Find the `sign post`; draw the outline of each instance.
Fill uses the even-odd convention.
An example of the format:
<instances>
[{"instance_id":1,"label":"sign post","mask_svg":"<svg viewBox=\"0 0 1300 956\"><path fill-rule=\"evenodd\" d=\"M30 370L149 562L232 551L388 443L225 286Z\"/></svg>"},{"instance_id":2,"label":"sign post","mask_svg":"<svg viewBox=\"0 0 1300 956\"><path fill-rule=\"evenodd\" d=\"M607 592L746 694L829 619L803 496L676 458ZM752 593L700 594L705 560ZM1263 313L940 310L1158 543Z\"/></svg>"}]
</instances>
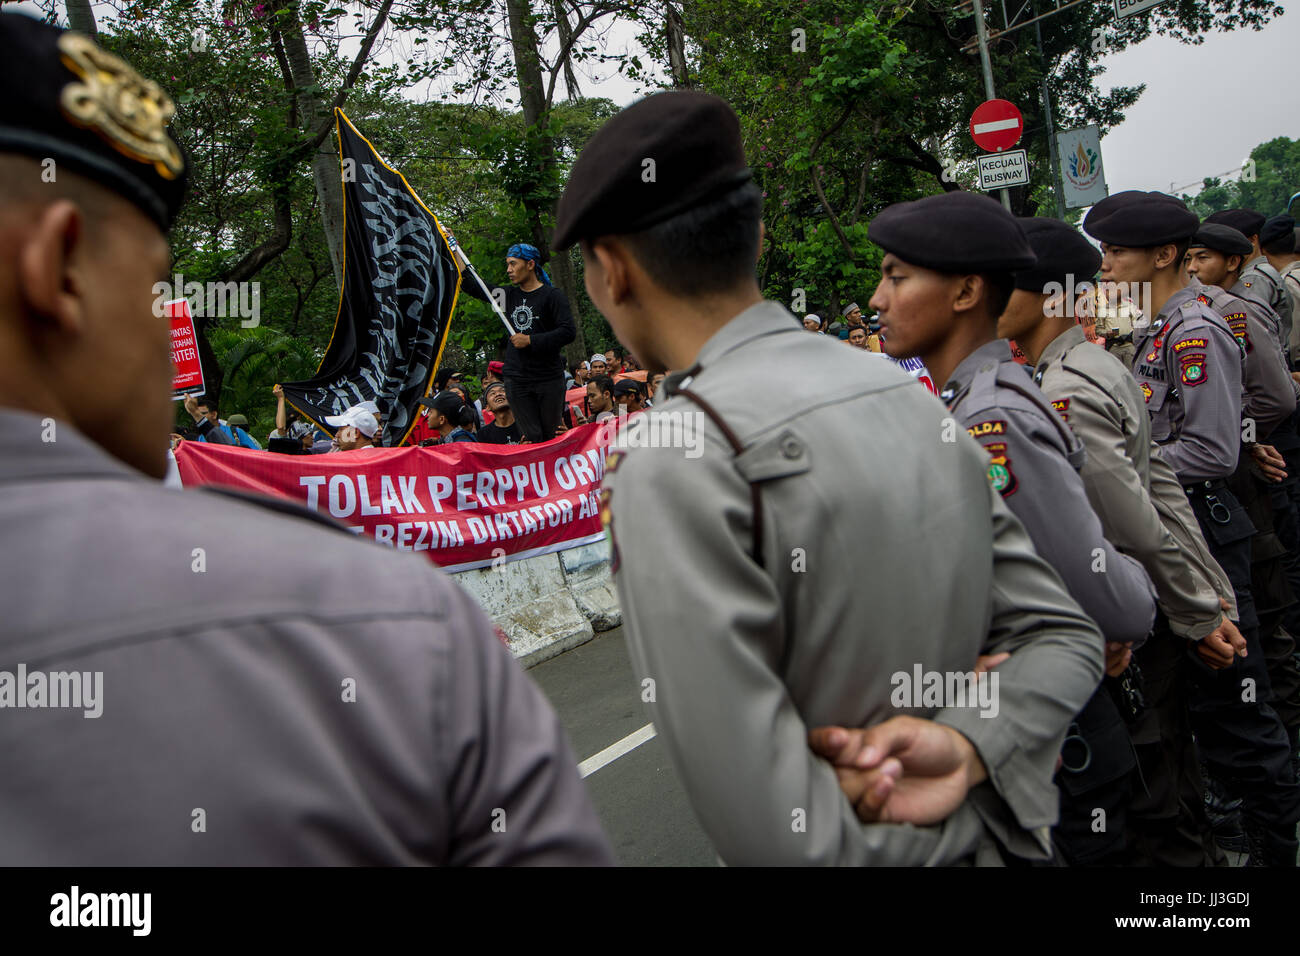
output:
<instances>
[{"instance_id":1,"label":"sign post","mask_svg":"<svg viewBox=\"0 0 1300 956\"><path fill-rule=\"evenodd\" d=\"M989 101L995 100L996 96L988 48L988 41L987 28L984 17L982 0L973 0L973 10L976 22L977 36L986 95ZM1010 212L1011 208L1009 193L1002 189L1001 194L1001 200L1005 208ZM974 115L972 121L972 135L974 135ZM1014 145L1018 137L1008 145Z\"/></svg>"},{"instance_id":2,"label":"sign post","mask_svg":"<svg viewBox=\"0 0 1300 956\"><path fill-rule=\"evenodd\" d=\"M1019 109L1009 101L991 98L975 109L971 116L969 126L971 135L977 146L996 155L979 157L980 175L980 189L998 189L1004 206L1010 211L1010 198L1006 189L1009 185L1028 184L1028 170L1025 150L1013 151L1019 158L1018 165L995 161L1019 141L1023 132L1023 117ZM993 170L1007 171L1014 167L1018 172L1001 178L993 176ZM991 82L986 84L991 90ZM1001 185L991 185L1000 181Z\"/></svg>"},{"instance_id":3,"label":"sign post","mask_svg":"<svg viewBox=\"0 0 1300 956\"><path fill-rule=\"evenodd\" d=\"M1100 147L1100 130L1095 124L1075 130L1063 131L1057 135L1058 153L1061 158L1060 179L1067 208L1081 208L1095 204L1108 195L1108 189L1104 176Z\"/></svg>"},{"instance_id":4,"label":"sign post","mask_svg":"<svg viewBox=\"0 0 1300 956\"><path fill-rule=\"evenodd\" d=\"M171 322L171 349L175 375L173 381L173 400L181 400L190 394L201 395L206 391L191 311L187 299L182 298L164 302L163 307Z\"/></svg>"},{"instance_id":5,"label":"sign post","mask_svg":"<svg viewBox=\"0 0 1300 956\"><path fill-rule=\"evenodd\" d=\"M1022 149L995 153L978 157L978 184L980 189L987 191L995 189L1003 190L1014 185L1028 185L1030 181L1026 151Z\"/></svg>"},{"instance_id":6,"label":"sign post","mask_svg":"<svg viewBox=\"0 0 1300 956\"><path fill-rule=\"evenodd\" d=\"M1142 13L1167 1L1165 0L1114 0L1116 18L1120 19Z\"/></svg>"}]
</instances>

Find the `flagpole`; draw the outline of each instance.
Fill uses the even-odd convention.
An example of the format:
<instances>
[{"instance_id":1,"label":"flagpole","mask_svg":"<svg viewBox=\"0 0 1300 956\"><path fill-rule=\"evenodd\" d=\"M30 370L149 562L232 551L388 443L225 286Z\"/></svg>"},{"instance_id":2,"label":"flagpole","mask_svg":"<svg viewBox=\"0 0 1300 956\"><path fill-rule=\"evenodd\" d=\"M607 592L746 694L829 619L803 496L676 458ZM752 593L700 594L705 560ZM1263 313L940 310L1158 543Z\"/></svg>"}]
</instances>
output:
<instances>
[{"instance_id":1,"label":"flagpole","mask_svg":"<svg viewBox=\"0 0 1300 956\"><path fill-rule=\"evenodd\" d=\"M447 241L453 252L473 276L482 290L488 302L499 317L511 336L518 334L511 325L493 295L468 259L462 248L457 243L454 237L447 233Z\"/></svg>"}]
</instances>

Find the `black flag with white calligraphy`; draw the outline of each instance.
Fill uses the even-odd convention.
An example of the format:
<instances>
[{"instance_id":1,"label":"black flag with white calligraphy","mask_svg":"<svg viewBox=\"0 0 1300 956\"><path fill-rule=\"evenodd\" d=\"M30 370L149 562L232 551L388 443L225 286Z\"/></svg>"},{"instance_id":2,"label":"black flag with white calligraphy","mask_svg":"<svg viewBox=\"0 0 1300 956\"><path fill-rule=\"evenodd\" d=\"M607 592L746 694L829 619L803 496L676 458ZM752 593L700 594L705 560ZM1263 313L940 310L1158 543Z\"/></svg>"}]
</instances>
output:
<instances>
[{"instance_id":1,"label":"black flag with white calligraphy","mask_svg":"<svg viewBox=\"0 0 1300 956\"><path fill-rule=\"evenodd\" d=\"M441 355L462 277L439 222L397 170L389 167L340 110L336 110L344 195L344 283L333 336L315 376L308 381L282 384L287 401L330 434L335 430L322 420L362 401L374 401L383 417L383 445L399 446L417 422L418 402L427 392Z\"/></svg>"}]
</instances>

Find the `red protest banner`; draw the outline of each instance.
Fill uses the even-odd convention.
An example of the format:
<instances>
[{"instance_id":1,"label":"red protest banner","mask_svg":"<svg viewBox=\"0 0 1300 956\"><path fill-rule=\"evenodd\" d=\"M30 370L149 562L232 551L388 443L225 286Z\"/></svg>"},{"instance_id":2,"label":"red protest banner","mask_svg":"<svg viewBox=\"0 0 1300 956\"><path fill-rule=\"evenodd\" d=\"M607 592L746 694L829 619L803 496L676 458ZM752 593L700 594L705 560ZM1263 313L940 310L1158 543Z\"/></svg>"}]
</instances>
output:
<instances>
[{"instance_id":1,"label":"red protest banner","mask_svg":"<svg viewBox=\"0 0 1300 956\"><path fill-rule=\"evenodd\" d=\"M291 456L198 442L182 442L175 454L183 485L220 484L290 499L334 517L355 532L399 549L426 552L431 561L450 572L486 566L503 555L512 560L552 552L604 539L598 499L606 452L615 430L594 424L579 427L550 442L534 445L455 444L425 448L389 448L308 456Z\"/></svg>"},{"instance_id":2,"label":"red protest banner","mask_svg":"<svg viewBox=\"0 0 1300 956\"><path fill-rule=\"evenodd\" d=\"M191 393L202 394L205 388L193 323L188 301L183 298L164 302L164 310L171 320L171 343L172 359L176 372L173 382L173 399L180 399Z\"/></svg>"}]
</instances>

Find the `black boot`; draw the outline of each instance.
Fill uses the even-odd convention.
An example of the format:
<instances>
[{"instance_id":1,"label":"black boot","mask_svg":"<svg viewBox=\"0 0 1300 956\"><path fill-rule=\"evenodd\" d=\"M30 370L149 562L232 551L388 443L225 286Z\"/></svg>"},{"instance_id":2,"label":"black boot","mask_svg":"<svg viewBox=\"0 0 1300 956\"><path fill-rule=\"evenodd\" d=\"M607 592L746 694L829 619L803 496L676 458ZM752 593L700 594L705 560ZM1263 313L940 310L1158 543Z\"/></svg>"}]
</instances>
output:
<instances>
[{"instance_id":1,"label":"black boot","mask_svg":"<svg viewBox=\"0 0 1300 956\"><path fill-rule=\"evenodd\" d=\"M1270 828L1248 818L1244 826L1250 848L1250 857L1245 866L1252 867L1297 867L1297 853L1300 846L1295 837L1293 827L1287 832L1279 832L1279 828Z\"/></svg>"},{"instance_id":2,"label":"black boot","mask_svg":"<svg viewBox=\"0 0 1300 956\"><path fill-rule=\"evenodd\" d=\"M1241 808L1242 802L1240 798L1230 796L1225 787L1217 780L1206 773L1205 810L1217 845L1227 852L1242 855L1250 854L1251 847L1242 821Z\"/></svg>"}]
</instances>

